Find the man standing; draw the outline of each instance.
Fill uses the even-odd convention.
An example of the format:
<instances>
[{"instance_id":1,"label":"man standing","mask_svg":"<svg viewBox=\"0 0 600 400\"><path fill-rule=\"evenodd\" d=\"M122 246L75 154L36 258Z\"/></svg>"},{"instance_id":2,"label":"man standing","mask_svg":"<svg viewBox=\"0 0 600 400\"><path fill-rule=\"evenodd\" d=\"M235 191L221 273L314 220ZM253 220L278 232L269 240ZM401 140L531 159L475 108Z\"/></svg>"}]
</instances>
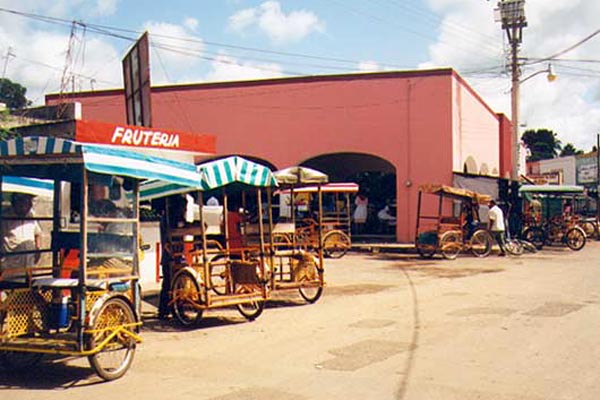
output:
<instances>
[{"instance_id":1,"label":"man standing","mask_svg":"<svg viewBox=\"0 0 600 400\"><path fill-rule=\"evenodd\" d=\"M500 251L499 256L505 256L505 228L503 211L499 207L494 200L490 200L489 205L489 211L490 231L498 244Z\"/></svg>"}]
</instances>

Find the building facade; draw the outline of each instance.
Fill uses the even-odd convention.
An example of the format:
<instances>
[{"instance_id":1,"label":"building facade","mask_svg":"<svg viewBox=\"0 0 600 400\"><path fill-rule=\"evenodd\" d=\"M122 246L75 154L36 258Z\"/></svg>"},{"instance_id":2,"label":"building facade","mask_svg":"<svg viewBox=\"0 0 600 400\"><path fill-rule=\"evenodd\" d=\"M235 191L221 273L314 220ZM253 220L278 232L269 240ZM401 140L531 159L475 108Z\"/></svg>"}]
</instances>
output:
<instances>
[{"instance_id":1,"label":"building facade","mask_svg":"<svg viewBox=\"0 0 600 400\"><path fill-rule=\"evenodd\" d=\"M453 184L454 172L500 177L509 176L512 167L511 152L511 123L506 117L495 113L456 72L450 69L373 73L275 79L253 81L181 85L152 88L153 124L171 129L216 135L217 153L223 155L236 154L264 161L277 169L300 164L319 169L330 175L332 181L345 181L362 171L374 171L394 175L397 225L396 240L403 242L414 241L418 186L425 183ZM126 122L123 90L109 90L74 94L66 98L82 103L83 118L116 123ZM54 104L60 100L59 95L47 95L47 104Z\"/></svg>"}]
</instances>

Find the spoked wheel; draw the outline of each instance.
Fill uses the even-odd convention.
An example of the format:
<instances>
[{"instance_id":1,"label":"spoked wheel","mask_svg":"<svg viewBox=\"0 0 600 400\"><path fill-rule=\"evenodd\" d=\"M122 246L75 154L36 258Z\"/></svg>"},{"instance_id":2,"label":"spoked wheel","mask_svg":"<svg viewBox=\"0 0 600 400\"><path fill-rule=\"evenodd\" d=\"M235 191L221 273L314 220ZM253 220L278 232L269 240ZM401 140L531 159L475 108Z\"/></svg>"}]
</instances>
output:
<instances>
[{"instance_id":1,"label":"spoked wheel","mask_svg":"<svg viewBox=\"0 0 600 400\"><path fill-rule=\"evenodd\" d=\"M535 227L530 227L524 231L523 236L524 239L535 246L537 250L541 250L546 242L546 236L541 228Z\"/></svg>"},{"instance_id":2,"label":"spoked wheel","mask_svg":"<svg viewBox=\"0 0 600 400\"><path fill-rule=\"evenodd\" d=\"M585 234L581 228L576 227L568 230L566 234L566 241L567 245L571 250L578 251L584 247L586 243L586 238Z\"/></svg>"},{"instance_id":3,"label":"spoked wheel","mask_svg":"<svg viewBox=\"0 0 600 400\"><path fill-rule=\"evenodd\" d=\"M508 253L515 256L519 256L523 254L524 250L523 246L522 246L521 242L515 239L507 239L505 244L505 248Z\"/></svg>"},{"instance_id":4,"label":"spoked wheel","mask_svg":"<svg viewBox=\"0 0 600 400\"><path fill-rule=\"evenodd\" d=\"M96 373L104 380L109 381L117 379L123 376L129 368L133 360L136 348L136 343L135 339L120 331L102 347L99 352L88 357L89 363ZM117 329L127 326L125 329L130 331L135 329L133 326L136 322L133 309L126 301L120 298L109 298L102 306L97 317L94 321L88 341L89 348L92 349L101 344Z\"/></svg>"},{"instance_id":5,"label":"spoked wheel","mask_svg":"<svg viewBox=\"0 0 600 400\"><path fill-rule=\"evenodd\" d=\"M443 256L447 259L452 260L456 258L460 252L463 246L462 243L462 236L460 232L456 231L448 231L441 236L440 243L440 248Z\"/></svg>"},{"instance_id":6,"label":"spoked wheel","mask_svg":"<svg viewBox=\"0 0 600 400\"><path fill-rule=\"evenodd\" d=\"M23 372L28 370L36 365L40 362L44 355L40 353L23 352L5 351L0 351L0 365L2 365L6 371Z\"/></svg>"},{"instance_id":7,"label":"spoked wheel","mask_svg":"<svg viewBox=\"0 0 600 400\"><path fill-rule=\"evenodd\" d=\"M322 276L323 272L320 268L317 259L311 256L312 257L303 257L301 261L302 268L302 272L297 278L301 284L304 282L312 284L309 286L300 286L299 291L302 298L309 303L314 303L321 297L323 290L323 281Z\"/></svg>"},{"instance_id":8,"label":"spoked wheel","mask_svg":"<svg viewBox=\"0 0 600 400\"><path fill-rule=\"evenodd\" d=\"M199 286L195 278L188 272L182 272L176 276L172 285L173 307L174 315L178 322L185 327L189 327L197 323L202 317L202 310L197 306L201 301Z\"/></svg>"},{"instance_id":9,"label":"spoked wheel","mask_svg":"<svg viewBox=\"0 0 600 400\"><path fill-rule=\"evenodd\" d=\"M224 255L216 255L210 262L210 280L211 288L215 293L219 295L223 295L227 294L227 286L228 282L227 273L228 273Z\"/></svg>"},{"instance_id":10,"label":"spoked wheel","mask_svg":"<svg viewBox=\"0 0 600 400\"><path fill-rule=\"evenodd\" d=\"M351 241L349 236L343 231L335 230L336 231L331 231L325 234L323 238L323 251L325 256L331 258L340 258L344 256L351 247Z\"/></svg>"},{"instance_id":11,"label":"spoked wheel","mask_svg":"<svg viewBox=\"0 0 600 400\"><path fill-rule=\"evenodd\" d=\"M597 231L597 227L594 222L586 221L580 224L581 229L583 230L587 238L592 238L596 236L598 232Z\"/></svg>"},{"instance_id":12,"label":"spoked wheel","mask_svg":"<svg viewBox=\"0 0 600 400\"><path fill-rule=\"evenodd\" d=\"M488 232L482 229L481 229L474 232L471 238L470 243L471 252L478 257L485 257L489 255L491 250L491 240L490 236Z\"/></svg>"},{"instance_id":13,"label":"spoked wheel","mask_svg":"<svg viewBox=\"0 0 600 400\"><path fill-rule=\"evenodd\" d=\"M264 309L265 302L262 300L258 300L256 301L252 301L244 303L238 304L236 306L238 310L247 320L252 321L257 318L261 315Z\"/></svg>"},{"instance_id":14,"label":"spoked wheel","mask_svg":"<svg viewBox=\"0 0 600 400\"><path fill-rule=\"evenodd\" d=\"M537 252L537 248L530 242L526 240L519 240L520 243L523 248L524 252L536 253Z\"/></svg>"}]
</instances>

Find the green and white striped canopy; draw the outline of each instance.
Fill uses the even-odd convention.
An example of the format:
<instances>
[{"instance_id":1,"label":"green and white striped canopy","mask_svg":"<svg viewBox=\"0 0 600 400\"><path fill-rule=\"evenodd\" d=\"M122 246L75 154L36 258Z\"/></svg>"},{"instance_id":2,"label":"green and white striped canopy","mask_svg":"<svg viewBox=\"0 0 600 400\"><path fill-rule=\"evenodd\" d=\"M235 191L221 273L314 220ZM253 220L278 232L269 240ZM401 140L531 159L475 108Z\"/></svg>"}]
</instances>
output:
<instances>
[{"instance_id":1,"label":"green and white striped canopy","mask_svg":"<svg viewBox=\"0 0 600 400\"><path fill-rule=\"evenodd\" d=\"M238 156L233 156L203 163L196 166L197 173L200 179L200 190L206 191L215 189L236 183L240 183L246 185L256 187L273 187L278 185L274 175L268 167L243 158ZM175 184L168 183L155 180L149 180L141 184L140 191L140 196L141 200L149 200L176 194L189 192L190 188Z\"/></svg>"},{"instance_id":2,"label":"green and white striped canopy","mask_svg":"<svg viewBox=\"0 0 600 400\"><path fill-rule=\"evenodd\" d=\"M233 156L216 160L201 164L197 166L197 170L201 177L202 190L210 190L225 186L234 183L241 183L249 186L258 187L270 187L277 186L277 182L271 170L265 166L243 158L238 156Z\"/></svg>"}]
</instances>

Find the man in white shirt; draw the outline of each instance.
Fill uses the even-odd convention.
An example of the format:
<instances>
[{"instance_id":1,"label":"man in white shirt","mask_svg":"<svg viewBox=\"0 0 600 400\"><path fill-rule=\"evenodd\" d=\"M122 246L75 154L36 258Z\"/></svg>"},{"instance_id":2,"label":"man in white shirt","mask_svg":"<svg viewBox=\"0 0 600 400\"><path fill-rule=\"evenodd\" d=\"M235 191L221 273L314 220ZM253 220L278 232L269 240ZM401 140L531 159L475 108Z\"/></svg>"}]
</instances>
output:
<instances>
[{"instance_id":1,"label":"man in white shirt","mask_svg":"<svg viewBox=\"0 0 600 400\"><path fill-rule=\"evenodd\" d=\"M490 200L489 205L489 211L490 231L493 236L498 244L500 251L499 256L505 256L505 228L503 211L499 207L494 200Z\"/></svg>"},{"instance_id":2,"label":"man in white shirt","mask_svg":"<svg viewBox=\"0 0 600 400\"><path fill-rule=\"evenodd\" d=\"M0 261L0 265L1 269L15 268L19 269L34 266L40 260L40 253L35 252L27 253L21 253L32 251L39 250L41 242L41 229L37 221L33 219L34 215L32 210L33 202L33 195L18 193L13 193L11 197L11 208L3 212L3 218L0 235L1 233L0 249L4 254ZM18 254L12 255L8 253L17 252Z\"/></svg>"}]
</instances>

